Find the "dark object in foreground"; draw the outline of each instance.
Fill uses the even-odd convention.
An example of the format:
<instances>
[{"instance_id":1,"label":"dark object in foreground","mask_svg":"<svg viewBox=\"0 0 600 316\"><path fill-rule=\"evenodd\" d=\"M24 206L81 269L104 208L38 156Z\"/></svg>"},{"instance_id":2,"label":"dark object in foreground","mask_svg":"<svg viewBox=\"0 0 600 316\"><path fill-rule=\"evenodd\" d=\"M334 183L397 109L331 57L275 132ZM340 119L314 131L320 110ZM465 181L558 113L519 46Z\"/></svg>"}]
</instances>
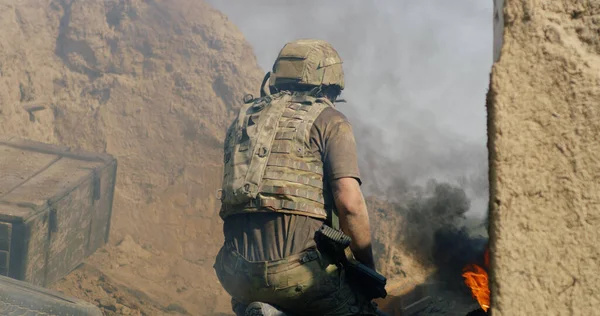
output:
<instances>
[{"instance_id":1,"label":"dark object in foreground","mask_svg":"<svg viewBox=\"0 0 600 316\"><path fill-rule=\"evenodd\" d=\"M0 275L0 315L29 315L33 316L40 315L71 315L94 316L102 316L101 311L95 306L89 303L76 299L65 296L60 293L46 289L6 277Z\"/></svg>"},{"instance_id":2,"label":"dark object in foreground","mask_svg":"<svg viewBox=\"0 0 600 316\"><path fill-rule=\"evenodd\" d=\"M47 286L69 273L83 261L106 243L108 238L117 165L116 161L111 155L74 152L66 147L13 138L0 138L0 274L41 286Z\"/></svg>"},{"instance_id":3,"label":"dark object in foreground","mask_svg":"<svg viewBox=\"0 0 600 316\"><path fill-rule=\"evenodd\" d=\"M287 314L275 307L269 304L261 302L254 302L249 304L245 311L245 316L287 316Z\"/></svg>"},{"instance_id":4,"label":"dark object in foreground","mask_svg":"<svg viewBox=\"0 0 600 316\"><path fill-rule=\"evenodd\" d=\"M484 311L484 310L480 308L480 309L473 311L467 314L466 316L487 316L488 314L488 313Z\"/></svg>"},{"instance_id":5,"label":"dark object in foreground","mask_svg":"<svg viewBox=\"0 0 600 316\"><path fill-rule=\"evenodd\" d=\"M359 285L357 287L367 299L371 300L377 298L385 298L387 294L385 287L387 280L384 276L357 261L353 256L349 247L352 239L339 230L334 229L324 224L315 234L315 240L320 251L331 256L336 260L342 263L346 271L349 281Z\"/></svg>"}]
</instances>

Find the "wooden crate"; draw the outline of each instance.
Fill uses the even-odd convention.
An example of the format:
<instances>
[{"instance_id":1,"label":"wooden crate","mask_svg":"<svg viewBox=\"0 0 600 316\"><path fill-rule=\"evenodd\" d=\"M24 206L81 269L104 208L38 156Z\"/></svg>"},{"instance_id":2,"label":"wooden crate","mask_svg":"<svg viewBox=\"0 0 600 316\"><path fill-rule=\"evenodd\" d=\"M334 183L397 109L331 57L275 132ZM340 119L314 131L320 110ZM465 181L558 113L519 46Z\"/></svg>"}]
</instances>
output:
<instances>
[{"instance_id":1,"label":"wooden crate","mask_svg":"<svg viewBox=\"0 0 600 316\"><path fill-rule=\"evenodd\" d=\"M66 147L52 145L21 139L6 137L0 140L0 274L42 286L47 286L66 275L107 242L109 233L117 165L117 161L111 155L75 152Z\"/></svg>"}]
</instances>

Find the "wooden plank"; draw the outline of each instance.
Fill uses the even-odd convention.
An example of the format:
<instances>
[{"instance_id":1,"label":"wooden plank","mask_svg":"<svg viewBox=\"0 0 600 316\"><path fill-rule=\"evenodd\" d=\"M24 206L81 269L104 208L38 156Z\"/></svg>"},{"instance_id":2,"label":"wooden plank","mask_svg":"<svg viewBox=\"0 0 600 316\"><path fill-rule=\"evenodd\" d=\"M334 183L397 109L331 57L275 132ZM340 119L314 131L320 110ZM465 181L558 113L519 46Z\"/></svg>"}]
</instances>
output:
<instances>
[{"instance_id":1,"label":"wooden plank","mask_svg":"<svg viewBox=\"0 0 600 316\"><path fill-rule=\"evenodd\" d=\"M11 240L12 234L12 223L0 222L0 251L10 251Z\"/></svg>"},{"instance_id":2,"label":"wooden plank","mask_svg":"<svg viewBox=\"0 0 600 316\"><path fill-rule=\"evenodd\" d=\"M100 172L100 189L99 191L100 199L94 203L91 218L90 237L88 243L88 255L91 255L97 249L102 246L108 241L108 237L110 230L110 220L112 213L112 204L116 179L116 170L117 166L116 161L103 168Z\"/></svg>"},{"instance_id":3,"label":"wooden plank","mask_svg":"<svg viewBox=\"0 0 600 316\"><path fill-rule=\"evenodd\" d=\"M40 207L46 206L50 203L63 197L71 191L83 181L95 169L103 165L101 162L96 162L82 161L66 158L62 158L50 166L43 172L36 175L12 191L5 195L2 199L3 202L15 205L21 203L28 203Z\"/></svg>"},{"instance_id":4,"label":"wooden plank","mask_svg":"<svg viewBox=\"0 0 600 316\"><path fill-rule=\"evenodd\" d=\"M11 147L16 148L22 149L27 151L36 152L46 153L50 154L55 155L71 151L69 147L53 144L43 143L21 138L14 137L7 141L0 141L0 144Z\"/></svg>"},{"instance_id":5,"label":"wooden plank","mask_svg":"<svg viewBox=\"0 0 600 316\"><path fill-rule=\"evenodd\" d=\"M94 210L91 197L92 193L93 180L89 172L88 177L66 196L51 205L51 209L55 211L55 227L50 228L48 253L46 261L44 281L43 285L47 286L63 276L73 269L86 258L87 252L87 247L89 243L91 227Z\"/></svg>"},{"instance_id":6,"label":"wooden plank","mask_svg":"<svg viewBox=\"0 0 600 316\"><path fill-rule=\"evenodd\" d=\"M38 285L47 286L68 273L96 250L106 243L110 227L117 161L111 155L72 151L69 147L42 143L13 137L0 137L0 273L7 273L12 277ZM18 244L10 244L9 238Z\"/></svg>"},{"instance_id":7,"label":"wooden plank","mask_svg":"<svg viewBox=\"0 0 600 316\"><path fill-rule=\"evenodd\" d=\"M24 246L20 254L21 259L18 263L18 266L12 266L13 260L9 269L10 274L13 270L20 271L24 280L35 285L44 286L45 280L47 262L49 245L49 226L50 222L47 209L46 212L41 212L37 214L26 223L25 227L22 231L23 235L14 238L20 238L24 239Z\"/></svg>"},{"instance_id":8,"label":"wooden plank","mask_svg":"<svg viewBox=\"0 0 600 316\"><path fill-rule=\"evenodd\" d=\"M55 155L46 153L32 152L17 148L0 145L0 199L24 183L50 166L60 158Z\"/></svg>"},{"instance_id":9,"label":"wooden plank","mask_svg":"<svg viewBox=\"0 0 600 316\"><path fill-rule=\"evenodd\" d=\"M23 222L25 218L29 218L30 217L37 212L37 206L29 203L25 203L11 204L0 200L0 221L13 223L18 222Z\"/></svg>"},{"instance_id":10,"label":"wooden plank","mask_svg":"<svg viewBox=\"0 0 600 316\"><path fill-rule=\"evenodd\" d=\"M89 161L102 161L107 163L116 159L113 156L105 153L93 153L77 150L72 150L70 147L53 144L42 143L20 138L13 138L7 141L0 140L0 145L4 145L29 151L50 154L56 155L73 159Z\"/></svg>"}]
</instances>

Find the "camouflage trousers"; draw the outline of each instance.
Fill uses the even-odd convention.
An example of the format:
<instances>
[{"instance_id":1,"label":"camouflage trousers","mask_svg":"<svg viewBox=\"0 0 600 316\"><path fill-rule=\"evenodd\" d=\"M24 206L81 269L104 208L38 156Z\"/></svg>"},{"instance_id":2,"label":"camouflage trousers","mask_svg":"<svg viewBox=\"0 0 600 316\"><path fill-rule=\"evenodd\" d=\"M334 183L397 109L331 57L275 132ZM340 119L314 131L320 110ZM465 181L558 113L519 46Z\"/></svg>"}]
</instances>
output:
<instances>
[{"instance_id":1,"label":"camouflage trousers","mask_svg":"<svg viewBox=\"0 0 600 316\"><path fill-rule=\"evenodd\" d=\"M344 270L323 256L316 250L311 250L279 260L262 262L249 262L229 246L224 246L218 253L214 267L219 280L223 287L232 297L232 308L237 315L242 315L246 305L252 302L257 301L268 303L281 309L289 315L377 315L375 306L356 292L346 280Z\"/></svg>"}]
</instances>

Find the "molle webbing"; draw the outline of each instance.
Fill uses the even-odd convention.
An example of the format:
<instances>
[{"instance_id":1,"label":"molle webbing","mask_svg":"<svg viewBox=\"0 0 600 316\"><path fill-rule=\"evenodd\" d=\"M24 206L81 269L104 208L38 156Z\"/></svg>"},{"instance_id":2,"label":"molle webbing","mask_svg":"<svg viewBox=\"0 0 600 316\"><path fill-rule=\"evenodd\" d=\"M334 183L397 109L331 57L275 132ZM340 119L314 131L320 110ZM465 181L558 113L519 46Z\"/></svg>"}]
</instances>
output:
<instances>
[{"instance_id":1,"label":"molle webbing","mask_svg":"<svg viewBox=\"0 0 600 316\"><path fill-rule=\"evenodd\" d=\"M277 157L271 157L267 163L267 166L281 167L285 167L301 171L311 172L321 176L323 175L323 169L322 164L310 164L306 162L301 161L293 160L289 158Z\"/></svg>"},{"instance_id":2,"label":"molle webbing","mask_svg":"<svg viewBox=\"0 0 600 316\"><path fill-rule=\"evenodd\" d=\"M261 211L268 208L276 212L294 213L319 218L327 218L323 185L323 164L320 156L311 152L310 132L314 122L323 110L332 105L329 101L304 95L293 95L286 92L259 99L253 106L243 108L238 118L238 124L231 127L237 131L229 131L227 135L236 135L236 139L226 140L225 150L226 160L221 217L225 217L231 214ZM235 159L227 161L228 153Z\"/></svg>"},{"instance_id":3,"label":"molle webbing","mask_svg":"<svg viewBox=\"0 0 600 316\"><path fill-rule=\"evenodd\" d=\"M269 186L263 185L261 188L261 193L283 195L287 195L291 196L304 198L321 204L325 203L322 193L317 190L313 189L306 189L298 188L287 186L288 187L274 186Z\"/></svg>"},{"instance_id":4,"label":"molle webbing","mask_svg":"<svg viewBox=\"0 0 600 316\"><path fill-rule=\"evenodd\" d=\"M285 105L290 98L290 94L280 94L272 97L268 96L258 100L253 104L242 107L234 124L229 128L225 142L224 154L225 160L223 185L222 190L222 203L233 205L246 203L257 196L262 179L281 117L286 108Z\"/></svg>"},{"instance_id":5,"label":"molle webbing","mask_svg":"<svg viewBox=\"0 0 600 316\"><path fill-rule=\"evenodd\" d=\"M279 180L302 184L314 187L317 189L323 189L323 181L319 179L315 179L307 176L301 176L303 175L285 173L268 170L263 177L264 179Z\"/></svg>"},{"instance_id":6,"label":"molle webbing","mask_svg":"<svg viewBox=\"0 0 600 316\"><path fill-rule=\"evenodd\" d=\"M278 104L280 106L271 106L268 113L271 114L261 118L263 120L264 124L259 132L258 137L253 137L256 142L254 149L255 154L252 156L246 177L246 184L250 184L250 192L252 196L256 196L258 194L263 175L265 170L277 130L279 120L285 111L285 107ZM283 100L279 100L278 103L285 103L287 98L284 96ZM274 101L272 105L276 104Z\"/></svg>"},{"instance_id":7,"label":"molle webbing","mask_svg":"<svg viewBox=\"0 0 600 316\"><path fill-rule=\"evenodd\" d=\"M290 143L276 142L275 144L274 142L272 149L271 148L271 153L277 153L288 154L292 152L295 148L294 144Z\"/></svg>"},{"instance_id":8,"label":"molle webbing","mask_svg":"<svg viewBox=\"0 0 600 316\"><path fill-rule=\"evenodd\" d=\"M271 199L264 199L258 198L240 206L231 206L223 205L223 209L228 215L253 212L260 209L269 208L276 212L279 211L285 213L303 214L308 216L322 219L326 219L327 215L322 213L323 207L316 206L312 204L281 200Z\"/></svg>"},{"instance_id":9,"label":"molle webbing","mask_svg":"<svg viewBox=\"0 0 600 316\"><path fill-rule=\"evenodd\" d=\"M295 138L296 134L296 132L294 131L279 131L281 132L277 132L275 138L277 140L292 140Z\"/></svg>"},{"instance_id":10,"label":"molle webbing","mask_svg":"<svg viewBox=\"0 0 600 316\"><path fill-rule=\"evenodd\" d=\"M325 219L327 217L327 213L324 211L324 207L305 203L288 201L282 200L261 200L260 205L262 207L270 207L276 210L287 210L306 213L304 214L308 216Z\"/></svg>"}]
</instances>

